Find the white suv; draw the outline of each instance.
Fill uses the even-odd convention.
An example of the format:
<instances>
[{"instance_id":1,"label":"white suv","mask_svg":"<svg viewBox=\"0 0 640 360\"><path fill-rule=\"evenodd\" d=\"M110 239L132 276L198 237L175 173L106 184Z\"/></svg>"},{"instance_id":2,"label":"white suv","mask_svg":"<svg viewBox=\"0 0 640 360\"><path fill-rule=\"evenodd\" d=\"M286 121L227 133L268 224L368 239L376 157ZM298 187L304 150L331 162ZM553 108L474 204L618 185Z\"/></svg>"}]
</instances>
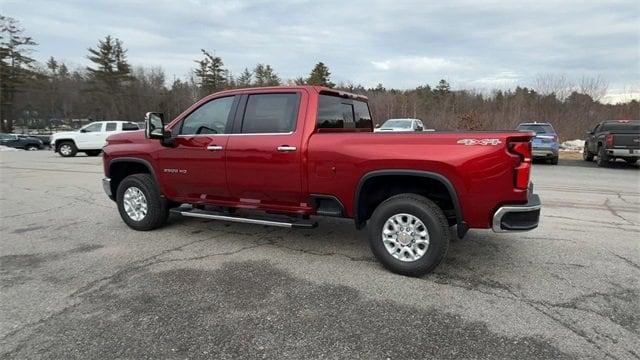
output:
<instances>
[{"instance_id":1,"label":"white suv","mask_svg":"<svg viewBox=\"0 0 640 360\"><path fill-rule=\"evenodd\" d=\"M100 122L94 122L87 125L76 131L55 133L51 138L51 146L54 151L65 157L71 157L76 155L78 151L84 152L89 156L95 156L99 155L102 149L106 144L107 137L113 134L125 131L134 131L140 129L137 123L122 121L102 121Z\"/></svg>"}]
</instances>

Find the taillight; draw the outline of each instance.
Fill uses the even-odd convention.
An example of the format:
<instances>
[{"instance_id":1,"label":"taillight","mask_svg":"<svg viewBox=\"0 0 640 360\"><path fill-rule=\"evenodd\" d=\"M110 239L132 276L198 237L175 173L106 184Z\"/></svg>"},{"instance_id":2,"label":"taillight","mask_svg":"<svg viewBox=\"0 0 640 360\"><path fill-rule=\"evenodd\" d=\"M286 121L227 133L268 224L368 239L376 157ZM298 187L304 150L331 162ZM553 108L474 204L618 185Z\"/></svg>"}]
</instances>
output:
<instances>
[{"instance_id":1,"label":"taillight","mask_svg":"<svg viewBox=\"0 0 640 360\"><path fill-rule=\"evenodd\" d=\"M612 147L613 145L613 134L607 134L606 139L606 147Z\"/></svg>"},{"instance_id":2,"label":"taillight","mask_svg":"<svg viewBox=\"0 0 640 360\"><path fill-rule=\"evenodd\" d=\"M528 188L530 176L531 166L532 146L530 141L525 142L513 142L509 143L509 152L519 157L519 161L517 165L514 169L514 186L518 189L525 190Z\"/></svg>"}]
</instances>

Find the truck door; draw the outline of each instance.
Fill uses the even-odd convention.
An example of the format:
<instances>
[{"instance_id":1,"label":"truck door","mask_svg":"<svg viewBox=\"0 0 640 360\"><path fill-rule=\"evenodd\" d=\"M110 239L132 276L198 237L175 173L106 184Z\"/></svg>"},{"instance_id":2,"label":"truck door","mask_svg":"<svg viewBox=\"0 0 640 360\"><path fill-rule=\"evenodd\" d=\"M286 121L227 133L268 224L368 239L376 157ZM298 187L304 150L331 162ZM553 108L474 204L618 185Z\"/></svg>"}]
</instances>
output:
<instances>
[{"instance_id":1,"label":"truck door","mask_svg":"<svg viewBox=\"0 0 640 360\"><path fill-rule=\"evenodd\" d=\"M92 150L101 149L104 144L101 140L104 134L104 127L105 123L101 122L96 122L88 125L81 129L76 139L76 144L78 149L85 150L83 149Z\"/></svg>"},{"instance_id":2,"label":"truck door","mask_svg":"<svg viewBox=\"0 0 640 360\"><path fill-rule=\"evenodd\" d=\"M225 165L225 155L235 109L237 105L236 96L228 96L219 98L215 98L201 105L189 114L177 125L175 141L175 146L164 148L158 152L158 171L167 196L189 201L193 203L225 200L229 198Z\"/></svg>"},{"instance_id":3,"label":"truck door","mask_svg":"<svg viewBox=\"0 0 640 360\"><path fill-rule=\"evenodd\" d=\"M306 93L291 91L272 92L256 93L243 96L236 120L235 134L229 137L227 148L227 175L230 191L235 200L245 205L259 207L300 207L302 198L302 176L301 155L302 137L306 104Z\"/></svg>"}]
</instances>

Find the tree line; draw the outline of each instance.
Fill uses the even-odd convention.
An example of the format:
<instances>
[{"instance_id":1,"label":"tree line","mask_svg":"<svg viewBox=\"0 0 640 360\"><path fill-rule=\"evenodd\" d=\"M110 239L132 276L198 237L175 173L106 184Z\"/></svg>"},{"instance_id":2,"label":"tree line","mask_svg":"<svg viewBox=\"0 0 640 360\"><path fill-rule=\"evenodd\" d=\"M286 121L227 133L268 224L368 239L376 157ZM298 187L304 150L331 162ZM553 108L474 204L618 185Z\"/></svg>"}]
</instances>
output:
<instances>
[{"instance_id":1,"label":"tree line","mask_svg":"<svg viewBox=\"0 0 640 360\"><path fill-rule=\"evenodd\" d=\"M68 65L52 57L43 65L31 58L31 52L37 44L20 26L17 20L0 15L0 123L2 132L12 132L14 128L49 129L65 124L73 123L72 119L141 121L144 111L162 111L170 118L176 116L201 97L220 90L249 87L311 84L332 87L368 96L374 120L378 125L388 118L413 117L422 119L426 126L441 130L466 129L471 130L511 129L518 123L524 121L547 121L552 123L563 139L581 138L585 131L601 120L636 117L640 112L639 102L635 100L613 105L600 102L607 89L606 81L600 78L582 78L577 86L565 78L557 76L542 76L537 79L535 88L519 87L487 93L470 90L453 90L445 79L432 87L425 84L409 90L387 89L381 84L372 88L349 84L333 84L328 66L321 62L315 64L308 76L283 80L271 65L258 63L235 76L226 68L221 56L202 48L200 59L194 60L194 69L188 78L167 80L165 72L159 67L132 67L127 58L127 50L121 40L110 36L100 39L95 47L88 49L89 67L70 69Z\"/></svg>"}]
</instances>

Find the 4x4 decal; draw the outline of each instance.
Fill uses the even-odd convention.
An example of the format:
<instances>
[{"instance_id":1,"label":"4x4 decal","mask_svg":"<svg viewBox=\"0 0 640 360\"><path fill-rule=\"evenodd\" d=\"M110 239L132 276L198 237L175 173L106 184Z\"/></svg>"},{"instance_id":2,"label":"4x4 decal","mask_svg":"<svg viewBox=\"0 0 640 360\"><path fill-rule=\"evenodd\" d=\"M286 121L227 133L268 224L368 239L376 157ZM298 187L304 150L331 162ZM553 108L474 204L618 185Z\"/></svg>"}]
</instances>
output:
<instances>
[{"instance_id":1,"label":"4x4 decal","mask_svg":"<svg viewBox=\"0 0 640 360\"><path fill-rule=\"evenodd\" d=\"M457 141L458 144L471 145L497 145L501 144L501 143L500 139L494 139L462 139Z\"/></svg>"}]
</instances>

